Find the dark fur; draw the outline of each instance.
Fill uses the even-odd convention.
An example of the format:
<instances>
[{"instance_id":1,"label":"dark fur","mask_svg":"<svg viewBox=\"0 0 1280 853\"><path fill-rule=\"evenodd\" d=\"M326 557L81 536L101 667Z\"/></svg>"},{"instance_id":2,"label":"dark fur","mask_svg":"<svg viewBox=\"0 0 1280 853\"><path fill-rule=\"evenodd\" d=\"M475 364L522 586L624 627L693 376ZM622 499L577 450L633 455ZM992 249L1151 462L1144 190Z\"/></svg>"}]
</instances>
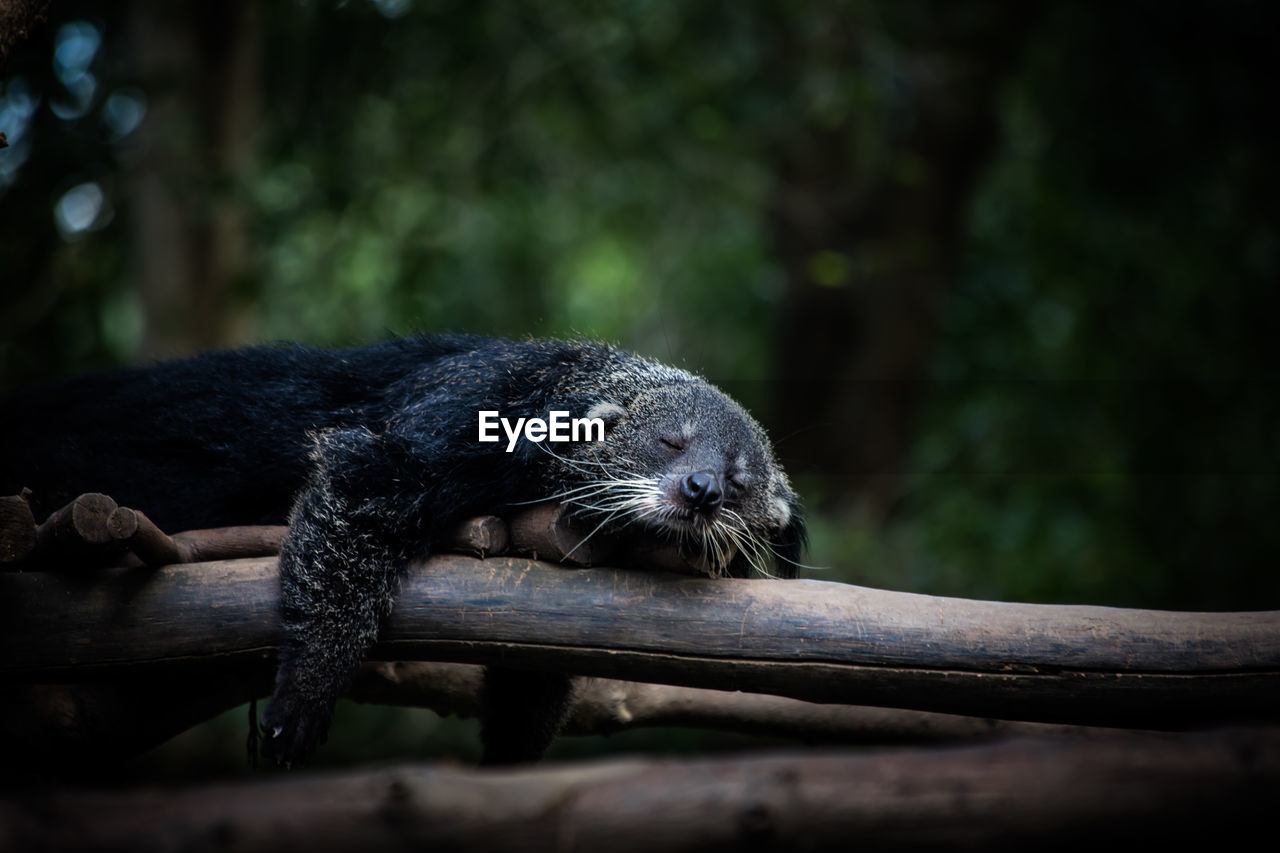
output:
<instances>
[{"instance_id":1,"label":"dark fur","mask_svg":"<svg viewBox=\"0 0 1280 853\"><path fill-rule=\"evenodd\" d=\"M731 400L696 377L596 343L548 341L513 342L457 336L426 336L338 352L287 346L212 353L153 367L87 376L9 396L0 411L0 495L31 487L34 507L41 517L84 491L100 491L145 512L165 530L290 520L291 530L281 555L283 646L274 697L263 716L264 753L286 763L306 757L325 736L334 703L372 643L394 599L400 567L429 552L443 530L468 515L503 512L514 504L553 496L600 478L600 474L652 477L653 499L664 504L651 528L658 535L695 527L705 520L680 503L678 483L691 471L710 471L726 487L724 509L744 518L752 540L778 555L777 572L790 577L805 535L795 500L760 428ZM486 677L486 761L534 759L551 738L569 698L569 679L492 669ZM477 441L477 410L496 409L505 417L545 417L555 408L581 418L592 410L609 412L606 441L553 446L521 440L515 451ZM723 573L744 576L751 568L742 552Z\"/></svg>"}]
</instances>

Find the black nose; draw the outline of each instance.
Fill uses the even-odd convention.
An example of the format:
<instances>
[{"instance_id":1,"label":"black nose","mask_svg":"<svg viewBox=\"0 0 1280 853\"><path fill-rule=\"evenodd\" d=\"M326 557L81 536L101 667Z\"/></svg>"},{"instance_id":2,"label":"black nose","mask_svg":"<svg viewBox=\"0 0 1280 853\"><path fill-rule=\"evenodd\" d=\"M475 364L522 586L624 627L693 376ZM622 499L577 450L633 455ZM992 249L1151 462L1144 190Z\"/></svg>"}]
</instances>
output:
<instances>
[{"instance_id":1,"label":"black nose","mask_svg":"<svg viewBox=\"0 0 1280 853\"><path fill-rule=\"evenodd\" d=\"M708 513L713 511L719 507L723 501L723 493L718 479L712 472L703 471L687 474L680 482L680 493L693 509L699 512Z\"/></svg>"}]
</instances>

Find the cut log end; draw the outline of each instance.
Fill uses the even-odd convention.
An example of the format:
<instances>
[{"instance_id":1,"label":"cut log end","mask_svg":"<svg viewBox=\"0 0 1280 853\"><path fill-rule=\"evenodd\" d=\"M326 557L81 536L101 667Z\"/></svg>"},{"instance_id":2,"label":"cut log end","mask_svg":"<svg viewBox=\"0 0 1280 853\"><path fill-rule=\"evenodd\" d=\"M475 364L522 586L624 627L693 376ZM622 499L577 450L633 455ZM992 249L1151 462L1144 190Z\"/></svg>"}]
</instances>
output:
<instances>
[{"instance_id":1,"label":"cut log end","mask_svg":"<svg viewBox=\"0 0 1280 853\"><path fill-rule=\"evenodd\" d=\"M37 547L37 527L28 501L25 495L0 497L0 564L14 564L22 561Z\"/></svg>"},{"instance_id":2,"label":"cut log end","mask_svg":"<svg viewBox=\"0 0 1280 853\"><path fill-rule=\"evenodd\" d=\"M42 552L73 557L108 550L120 541L116 536L129 528L127 516L118 515L112 520L119 507L111 497L98 493L86 493L56 511L37 528L36 548Z\"/></svg>"},{"instance_id":3,"label":"cut log end","mask_svg":"<svg viewBox=\"0 0 1280 853\"><path fill-rule=\"evenodd\" d=\"M453 529L446 537L443 550L469 554L479 557L506 555L510 542L510 535L507 522L496 516L486 515L466 520Z\"/></svg>"}]
</instances>

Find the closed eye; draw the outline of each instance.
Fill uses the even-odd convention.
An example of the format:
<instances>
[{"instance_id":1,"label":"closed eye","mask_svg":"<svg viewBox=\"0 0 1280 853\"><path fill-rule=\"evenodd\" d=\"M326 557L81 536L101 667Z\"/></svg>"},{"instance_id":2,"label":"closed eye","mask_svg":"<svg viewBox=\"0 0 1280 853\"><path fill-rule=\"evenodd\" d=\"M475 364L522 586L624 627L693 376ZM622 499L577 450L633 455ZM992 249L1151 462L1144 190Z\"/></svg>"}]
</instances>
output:
<instances>
[{"instance_id":1,"label":"closed eye","mask_svg":"<svg viewBox=\"0 0 1280 853\"><path fill-rule=\"evenodd\" d=\"M682 440L674 438L662 437L659 442L665 447L676 452L683 452L685 448L685 444Z\"/></svg>"}]
</instances>

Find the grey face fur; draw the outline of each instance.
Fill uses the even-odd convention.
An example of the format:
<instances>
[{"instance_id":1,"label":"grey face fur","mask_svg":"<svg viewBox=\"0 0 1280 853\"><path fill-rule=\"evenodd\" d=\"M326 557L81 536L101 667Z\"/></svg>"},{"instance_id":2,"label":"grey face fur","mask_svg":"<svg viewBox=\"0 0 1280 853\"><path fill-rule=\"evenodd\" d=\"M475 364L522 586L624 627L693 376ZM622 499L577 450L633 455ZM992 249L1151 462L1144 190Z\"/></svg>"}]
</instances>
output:
<instances>
[{"instance_id":1,"label":"grey face fur","mask_svg":"<svg viewBox=\"0 0 1280 853\"><path fill-rule=\"evenodd\" d=\"M796 498L775 459L763 429L730 397L692 374L644 362L639 372L632 363L622 383L617 372L609 377L609 387L634 392L595 402L586 413L606 421L606 436L603 442L587 442L562 448L565 487L558 497L579 507L581 514L605 528L642 527L649 533L681 543L705 558L716 574L740 574L729 566L736 560L758 575L795 574L774 546L778 533L792 522Z\"/></svg>"}]
</instances>

